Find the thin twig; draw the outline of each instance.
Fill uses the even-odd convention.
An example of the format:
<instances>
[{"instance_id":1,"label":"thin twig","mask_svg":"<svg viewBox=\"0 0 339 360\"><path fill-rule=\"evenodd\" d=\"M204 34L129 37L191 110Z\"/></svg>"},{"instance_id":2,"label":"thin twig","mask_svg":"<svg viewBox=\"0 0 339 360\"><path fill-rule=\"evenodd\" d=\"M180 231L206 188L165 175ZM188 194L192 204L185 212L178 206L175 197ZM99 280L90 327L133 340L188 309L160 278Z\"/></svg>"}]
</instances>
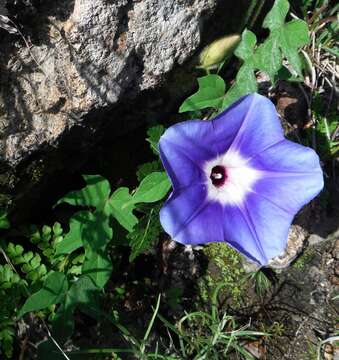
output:
<instances>
[{"instance_id":1,"label":"thin twig","mask_svg":"<svg viewBox=\"0 0 339 360\"><path fill-rule=\"evenodd\" d=\"M27 346L28 341L28 337L26 335L25 337L21 344L21 348L19 358L19 360L24 360L25 358L25 353Z\"/></svg>"},{"instance_id":2,"label":"thin twig","mask_svg":"<svg viewBox=\"0 0 339 360\"><path fill-rule=\"evenodd\" d=\"M10 22L18 32L18 33L23 40L33 60L36 64L37 66L42 72L46 77L48 80L48 77L42 68L40 64L31 50L31 47L23 34L17 25L10 19L9 20Z\"/></svg>"}]
</instances>

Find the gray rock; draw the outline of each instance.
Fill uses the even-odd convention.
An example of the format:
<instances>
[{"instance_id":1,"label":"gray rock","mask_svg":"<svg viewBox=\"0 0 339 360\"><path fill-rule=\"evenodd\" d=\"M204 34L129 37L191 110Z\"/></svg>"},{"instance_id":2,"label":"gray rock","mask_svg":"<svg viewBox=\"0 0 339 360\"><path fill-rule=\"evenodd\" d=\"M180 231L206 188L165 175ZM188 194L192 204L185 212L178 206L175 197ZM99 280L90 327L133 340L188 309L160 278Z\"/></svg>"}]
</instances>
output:
<instances>
[{"instance_id":1,"label":"gray rock","mask_svg":"<svg viewBox=\"0 0 339 360\"><path fill-rule=\"evenodd\" d=\"M65 131L81 121L90 111L116 105L125 99L135 97L143 91L155 88L162 84L167 74L190 58L200 45L202 22L212 15L218 0L77 0L73 1L63 0L50 5L49 14L43 23L46 27L39 29L40 41L33 45L9 47L0 55L0 59L4 69L1 74L0 121L0 150L2 160L13 167L44 144L55 145ZM49 5L47 0L44 10Z\"/></svg>"},{"instance_id":2,"label":"gray rock","mask_svg":"<svg viewBox=\"0 0 339 360\"><path fill-rule=\"evenodd\" d=\"M309 245L316 245L326 240L326 239L322 237L319 235L315 234L311 234L309 237L308 241Z\"/></svg>"},{"instance_id":3,"label":"gray rock","mask_svg":"<svg viewBox=\"0 0 339 360\"><path fill-rule=\"evenodd\" d=\"M307 236L307 231L302 227L298 225L294 224L290 227L288 238L287 245L283 254L275 257L269 261L268 266L275 269L280 269L285 268L290 265L290 264L297 256L301 251L304 245L305 240Z\"/></svg>"},{"instance_id":4,"label":"gray rock","mask_svg":"<svg viewBox=\"0 0 339 360\"><path fill-rule=\"evenodd\" d=\"M334 249L333 247L332 254L334 259L339 260L339 239L337 238L335 242ZM337 233L339 232L338 230ZM337 235L339 235L338 233Z\"/></svg>"}]
</instances>

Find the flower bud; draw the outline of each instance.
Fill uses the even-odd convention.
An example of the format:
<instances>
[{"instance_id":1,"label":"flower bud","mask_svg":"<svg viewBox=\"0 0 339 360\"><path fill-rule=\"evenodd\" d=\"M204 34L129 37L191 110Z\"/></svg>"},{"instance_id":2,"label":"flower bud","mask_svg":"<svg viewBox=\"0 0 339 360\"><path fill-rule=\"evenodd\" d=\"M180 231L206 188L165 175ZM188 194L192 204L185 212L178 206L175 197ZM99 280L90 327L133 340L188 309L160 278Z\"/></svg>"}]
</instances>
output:
<instances>
[{"instance_id":1,"label":"flower bud","mask_svg":"<svg viewBox=\"0 0 339 360\"><path fill-rule=\"evenodd\" d=\"M200 68L211 69L215 68L232 55L239 42L241 38L237 33L233 35L228 35L214 41L210 44L205 47L201 53L199 57Z\"/></svg>"}]
</instances>

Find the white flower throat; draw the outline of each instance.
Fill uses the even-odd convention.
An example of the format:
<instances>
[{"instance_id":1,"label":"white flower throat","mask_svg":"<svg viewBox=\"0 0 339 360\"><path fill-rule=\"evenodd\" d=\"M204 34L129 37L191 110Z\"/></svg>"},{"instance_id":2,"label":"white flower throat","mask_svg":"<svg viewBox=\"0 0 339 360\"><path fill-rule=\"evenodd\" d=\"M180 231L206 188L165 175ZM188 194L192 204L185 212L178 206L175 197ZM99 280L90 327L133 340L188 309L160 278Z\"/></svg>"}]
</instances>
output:
<instances>
[{"instance_id":1,"label":"white flower throat","mask_svg":"<svg viewBox=\"0 0 339 360\"><path fill-rule=\"evenodd\" d=\"M233 151L229 151L214 159L206 162L204 166L204 170L206 177L207 195L209 200L216 201L224 205L241 205L245 200L247 194L251 192L254 184L258 179L262 177L262 172L255 169L248 165L248 161L237 152Z\"/></svg>"}]
</instances>

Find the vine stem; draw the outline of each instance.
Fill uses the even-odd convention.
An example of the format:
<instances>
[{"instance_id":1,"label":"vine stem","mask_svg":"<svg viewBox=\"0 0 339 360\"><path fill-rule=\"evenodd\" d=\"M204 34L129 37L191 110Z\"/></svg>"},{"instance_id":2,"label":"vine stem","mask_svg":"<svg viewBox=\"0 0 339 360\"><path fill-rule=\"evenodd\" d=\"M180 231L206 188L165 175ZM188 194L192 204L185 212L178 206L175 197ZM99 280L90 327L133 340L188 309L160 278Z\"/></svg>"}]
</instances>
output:
<instances>
[{"instance_id":1,"label":"vine stem","mask_svg":"<svg viewBox=\"0 0 339 360\"><path fill-rule=\"evenodd\" d=\"M248 23L257 5L258 1L259 0L251 0L247 11L245 17L243 17L243 21L240 24L239 29L239 33L243 33L242 32Z\"/></svg>"},{"instance_id":2,"label":"vine stem","mask_svg":"<svg viewBox=\"0 0 339 360\"><path fill-rule=\"evenodd\" d=\"M248 27L251 28L254 26L262 10L264 3L265 5L265 0L261 0L255 11L253 16L252 17L252 18Z\"/></svg>"}]
</instances>

